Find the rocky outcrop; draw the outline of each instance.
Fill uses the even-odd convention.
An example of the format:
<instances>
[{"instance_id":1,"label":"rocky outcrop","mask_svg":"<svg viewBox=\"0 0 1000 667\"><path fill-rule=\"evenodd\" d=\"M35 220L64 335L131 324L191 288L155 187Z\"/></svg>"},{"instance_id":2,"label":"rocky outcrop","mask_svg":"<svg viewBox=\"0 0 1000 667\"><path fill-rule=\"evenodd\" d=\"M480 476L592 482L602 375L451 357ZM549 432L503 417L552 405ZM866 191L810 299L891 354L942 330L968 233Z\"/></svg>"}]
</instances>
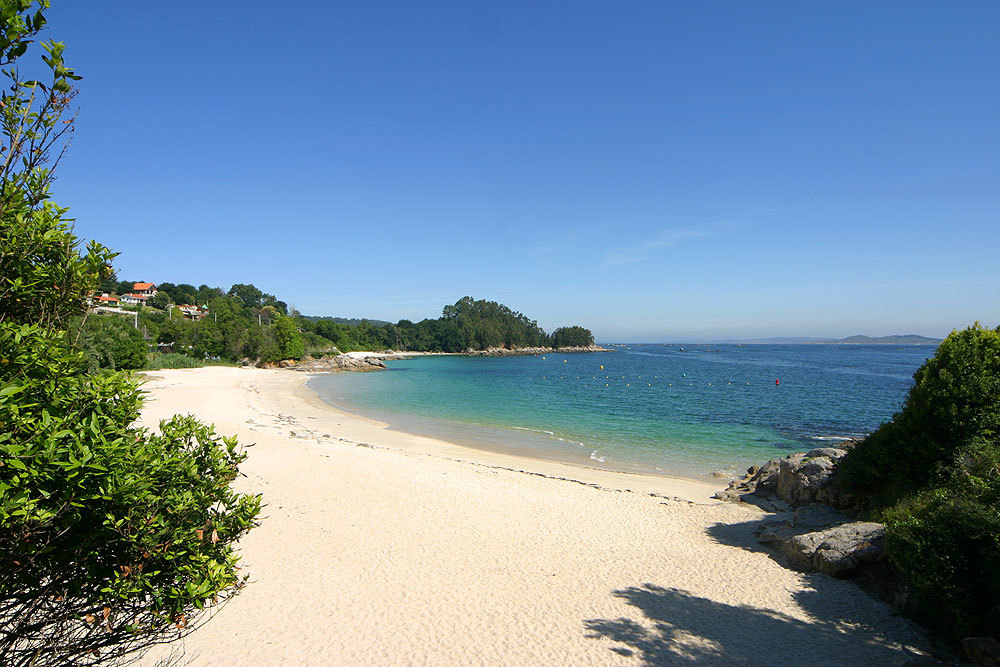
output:
<instances>
[{"instance_id":1,"label":"rocky outcrop","mask_svg":"<svg viewBox=\"0 0 1000 667\"><path fill-rule=\"evenodd\" d=\"M783 459L772 459L762 466L751 466L743 478L732 480L728 488L715 494L718 499L752 503L775 514L759 524L754 533L758 541L783 555L791 566L801 570L821 572L839 578L858 578L867 582L865 587L878 596L900 606L905 605L906 587L888 561L884 550L885 532L881 523L855 521L843 511L853 509L857 500L841 491L833 479L837 465L855 441L846 441L838 445L790 454Z\"/></svg>"},{"instance_id":2,"label":"rocky outcrop","mask_svg":"<svg viewBox=\"0 0 1000 667\"><path fill-rule=\"evenodd\" d=\"M856 505L856 499L842 492L833 481L833 475L837 462L848 452L844 446L817 448L809 451L790 454L783 459L772 459L762 466L751 466L743 478L733 480L726 490L717 492L714 497L724 500L749 502L773 511L782 509L781 505L774 502L777 498L793 507L816 502L823 503L839 508L848 508Z\"/></svg>"},{"instance_id":3,"label":"rocky outcrop","mask_svg":"<svg viewBox=\"0 0 1000 667\"><path fill-rule=\"evenodd\" d=\"M996 667L1000 666L1000 641L991 637L970 637L962 640L962 646L968 658L976 665L986 667Z\"/></svg>"},{"instance_id":4,"label":"rocky outcrop","mask_svg":"<svg viewBox=\"0 0 1000 667\"><path fill-rule=\"evenodd\" d=\"M372 356L358 357L344 354L334 356L315 358L307 356L302 358L299 362L286 366L282 363L282 367L289 368L293 370L312 373L319 372L328 372L345 371L364 372L382 370L386 368L385 362L378 356Z\"/></svg>"},{"instance_id":5,"label":"rocky outcrop","mask_svg":"<svg viewBox=\"0 0 1000 667\"><path fill-rule=\"evenodd\" d=\"M795 506L816 502L827 504L839 508L847 508L856 504L856 499L840 491L839 487L833 483L833 475L837 462L848 453L844 448L825 447L811 450L809 452L792 454L780 461L775 491L780 498Z\"/></svg>"},{"instance_id":6,"label":"rocky outcrop","mask_svg":"<svg viewBox=\"0 0 1000 667\"><path fill-rule=\"evenodd\" d=\"M759 542L772 546L787 557L790 563L798 569L821 572L834 577L842 578L856 576L867 570L880 567L886 560L884 545L884 527L881 523L848 521L847 517L824 505L808 505L797 510L791 519L762 522L755 533Z\"/></svg>"}]
</instances>

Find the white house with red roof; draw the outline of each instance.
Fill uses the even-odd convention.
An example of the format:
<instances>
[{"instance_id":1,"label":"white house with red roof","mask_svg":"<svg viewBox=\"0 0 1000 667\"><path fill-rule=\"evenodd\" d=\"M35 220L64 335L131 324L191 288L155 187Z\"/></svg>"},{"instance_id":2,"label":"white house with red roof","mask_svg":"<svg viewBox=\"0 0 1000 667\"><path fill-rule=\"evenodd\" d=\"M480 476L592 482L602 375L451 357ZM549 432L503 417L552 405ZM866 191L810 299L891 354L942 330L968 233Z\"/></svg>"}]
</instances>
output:
<instances>
[{"instance_id":1,"label":"white house with red roof","mask_svg":"<svg viewBox=\"0 0 1000 667\"><path fill-rule=\"evenodd\" d=\"M157 291L155 284L146 282L138 282L133 284L133 295L141 295L147 297L151 297L157 293Z\"/></svg>"},{"instance_id":2,"label":"white house with red roof","mask_svg":"<svg viewBox=\"0 0 1000 667\"><path fill-rule=\"evenodd\" d=\"M105 293L101 295L93 297L92 300L95 305L106 306L117 306L119 303L119 297Z\"/></svg>"},{"instance_id":3,"label":"white house with red roof","mask_svg":"<svg viewBox=\"0 0 1000 667\"><path fill-rule=\"evenodd\" d=\"M148 299L147 295L132 293L134 294L130 294L122 295L119 299L119 303L127 305L145 305Z\"/></svg>"}]
</instances>

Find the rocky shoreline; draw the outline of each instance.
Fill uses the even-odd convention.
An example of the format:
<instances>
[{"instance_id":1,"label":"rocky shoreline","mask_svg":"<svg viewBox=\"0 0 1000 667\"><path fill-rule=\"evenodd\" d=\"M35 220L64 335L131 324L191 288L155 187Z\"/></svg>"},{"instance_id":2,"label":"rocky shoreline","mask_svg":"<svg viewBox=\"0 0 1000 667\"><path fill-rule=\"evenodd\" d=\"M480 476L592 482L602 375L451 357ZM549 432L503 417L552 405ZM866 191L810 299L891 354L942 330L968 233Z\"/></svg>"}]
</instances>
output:
<instances>
[{"instance_id":1,"label":"rocky shoreline","mask_svg":"<svg viewBox=\"0 0 1000 667\"><path fill-rule=\"evenodd\" d=\"M727 489L715 493L715 499L752 504L768 512L753 531L756 541L793 569L823 573L836 578L852 580L873 597L885 601L906 615L918 607L906 578L889 560L885 547L885 526L879 522L857 520L862 511L860 499L840 490L835 480L837 464L858 441L848 440L836 445L790 454L784 458L771 460L761 466L751 466L744 477L732 480ZM1000 642L990 637L970 637L962 640L961 649L972 662L978 665L1000 665ZM942 664L937 659L922 664ZM950 656L945 656L946 664L953 664ZM944 653L951 651L941 647Z\"/></svg>"},{"instance_id":2,"label":"rocky shoreline","mask_svg":"<svg viewBox=\"0 0 1000 667\"><path fill-rule=\"evenodd\" d=\"M385 361L411 358L421 356L485 356L489 357L530 356L549 354L566 354L600 352L608 350L595 345L583 347L570 347L550 348L546 347L502 348L488 348L484 350L470 350L460 353L426 352L399 352L390 350L381 352L353 352L320 357L306 356L299 360L290 359L271 363L258 362L254 365L259 368L286 369L309 373L346 371L353 372L368 372L386 369ZM245 360L244 365L249 365L253 362Z\"/></svg>"},{"instance_id":3,"label":"rocky shoreline","mask_svg":"<svg viewBox=\"0 0 1000 667\"><path fill-rule=\"evenodd\" d=\"M839 578L863 577L876 584L876 594L899 607L905 609L907 593L898 576L891 574L884 548L884 526L880 523L856 520L858 513L858 499L841 491L833 481L837 464L857 442L848 440L837 445L790 454L782 459L772 459L762 466L751 466L743 478L732 480L728 488L715 494L717 499L754 504L771 514L759 524L755 532L756 541L780 552L795 569L820 572Z\"/></svg>"}]
</instances>

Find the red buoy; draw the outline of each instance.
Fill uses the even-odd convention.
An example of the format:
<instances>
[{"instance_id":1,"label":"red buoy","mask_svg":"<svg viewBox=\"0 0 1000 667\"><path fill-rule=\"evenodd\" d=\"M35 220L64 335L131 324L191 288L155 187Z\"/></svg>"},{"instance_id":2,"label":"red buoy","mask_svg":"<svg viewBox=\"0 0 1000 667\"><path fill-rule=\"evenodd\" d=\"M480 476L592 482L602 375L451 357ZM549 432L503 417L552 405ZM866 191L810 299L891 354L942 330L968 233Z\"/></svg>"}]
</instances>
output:
<instances>
[{"instance_id":1,"label":"red buoy","mask_svg":"<svg viewBox=\"0 0 1000 667\"><path fill-rule=\"evenodd\" d=\"M780 379L776 378L775 383L776 385L780 385Z\"/></svg>"}]
</instances>

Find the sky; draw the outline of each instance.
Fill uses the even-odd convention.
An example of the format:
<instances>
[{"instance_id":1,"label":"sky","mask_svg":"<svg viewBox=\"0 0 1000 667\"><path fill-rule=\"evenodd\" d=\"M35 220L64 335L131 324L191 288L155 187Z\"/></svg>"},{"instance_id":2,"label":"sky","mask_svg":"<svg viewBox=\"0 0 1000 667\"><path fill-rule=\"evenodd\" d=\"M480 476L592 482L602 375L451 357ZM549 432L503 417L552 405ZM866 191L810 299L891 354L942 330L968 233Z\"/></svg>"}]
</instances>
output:
<instances>
[{"instance_id":1,"label":"sky","mask_svg":"<svg viewBox=\"0 0 1000 667\"><path fill-rule=\"evenodd\" d=\"M975 322L1000 325L1000 2L960 2L417 2L150 2L54 0L45 37L66 42L65 61L82 75L73 144L58 169L53 199L71 209L77 233L121 252L115 264L121 279L222 286L251 282L306 314L420 320L467 295L502 302L551 329L575 323L592 329L598 340L646 342L771 336L942 335Z\"/></svg>"}]
</instances>

